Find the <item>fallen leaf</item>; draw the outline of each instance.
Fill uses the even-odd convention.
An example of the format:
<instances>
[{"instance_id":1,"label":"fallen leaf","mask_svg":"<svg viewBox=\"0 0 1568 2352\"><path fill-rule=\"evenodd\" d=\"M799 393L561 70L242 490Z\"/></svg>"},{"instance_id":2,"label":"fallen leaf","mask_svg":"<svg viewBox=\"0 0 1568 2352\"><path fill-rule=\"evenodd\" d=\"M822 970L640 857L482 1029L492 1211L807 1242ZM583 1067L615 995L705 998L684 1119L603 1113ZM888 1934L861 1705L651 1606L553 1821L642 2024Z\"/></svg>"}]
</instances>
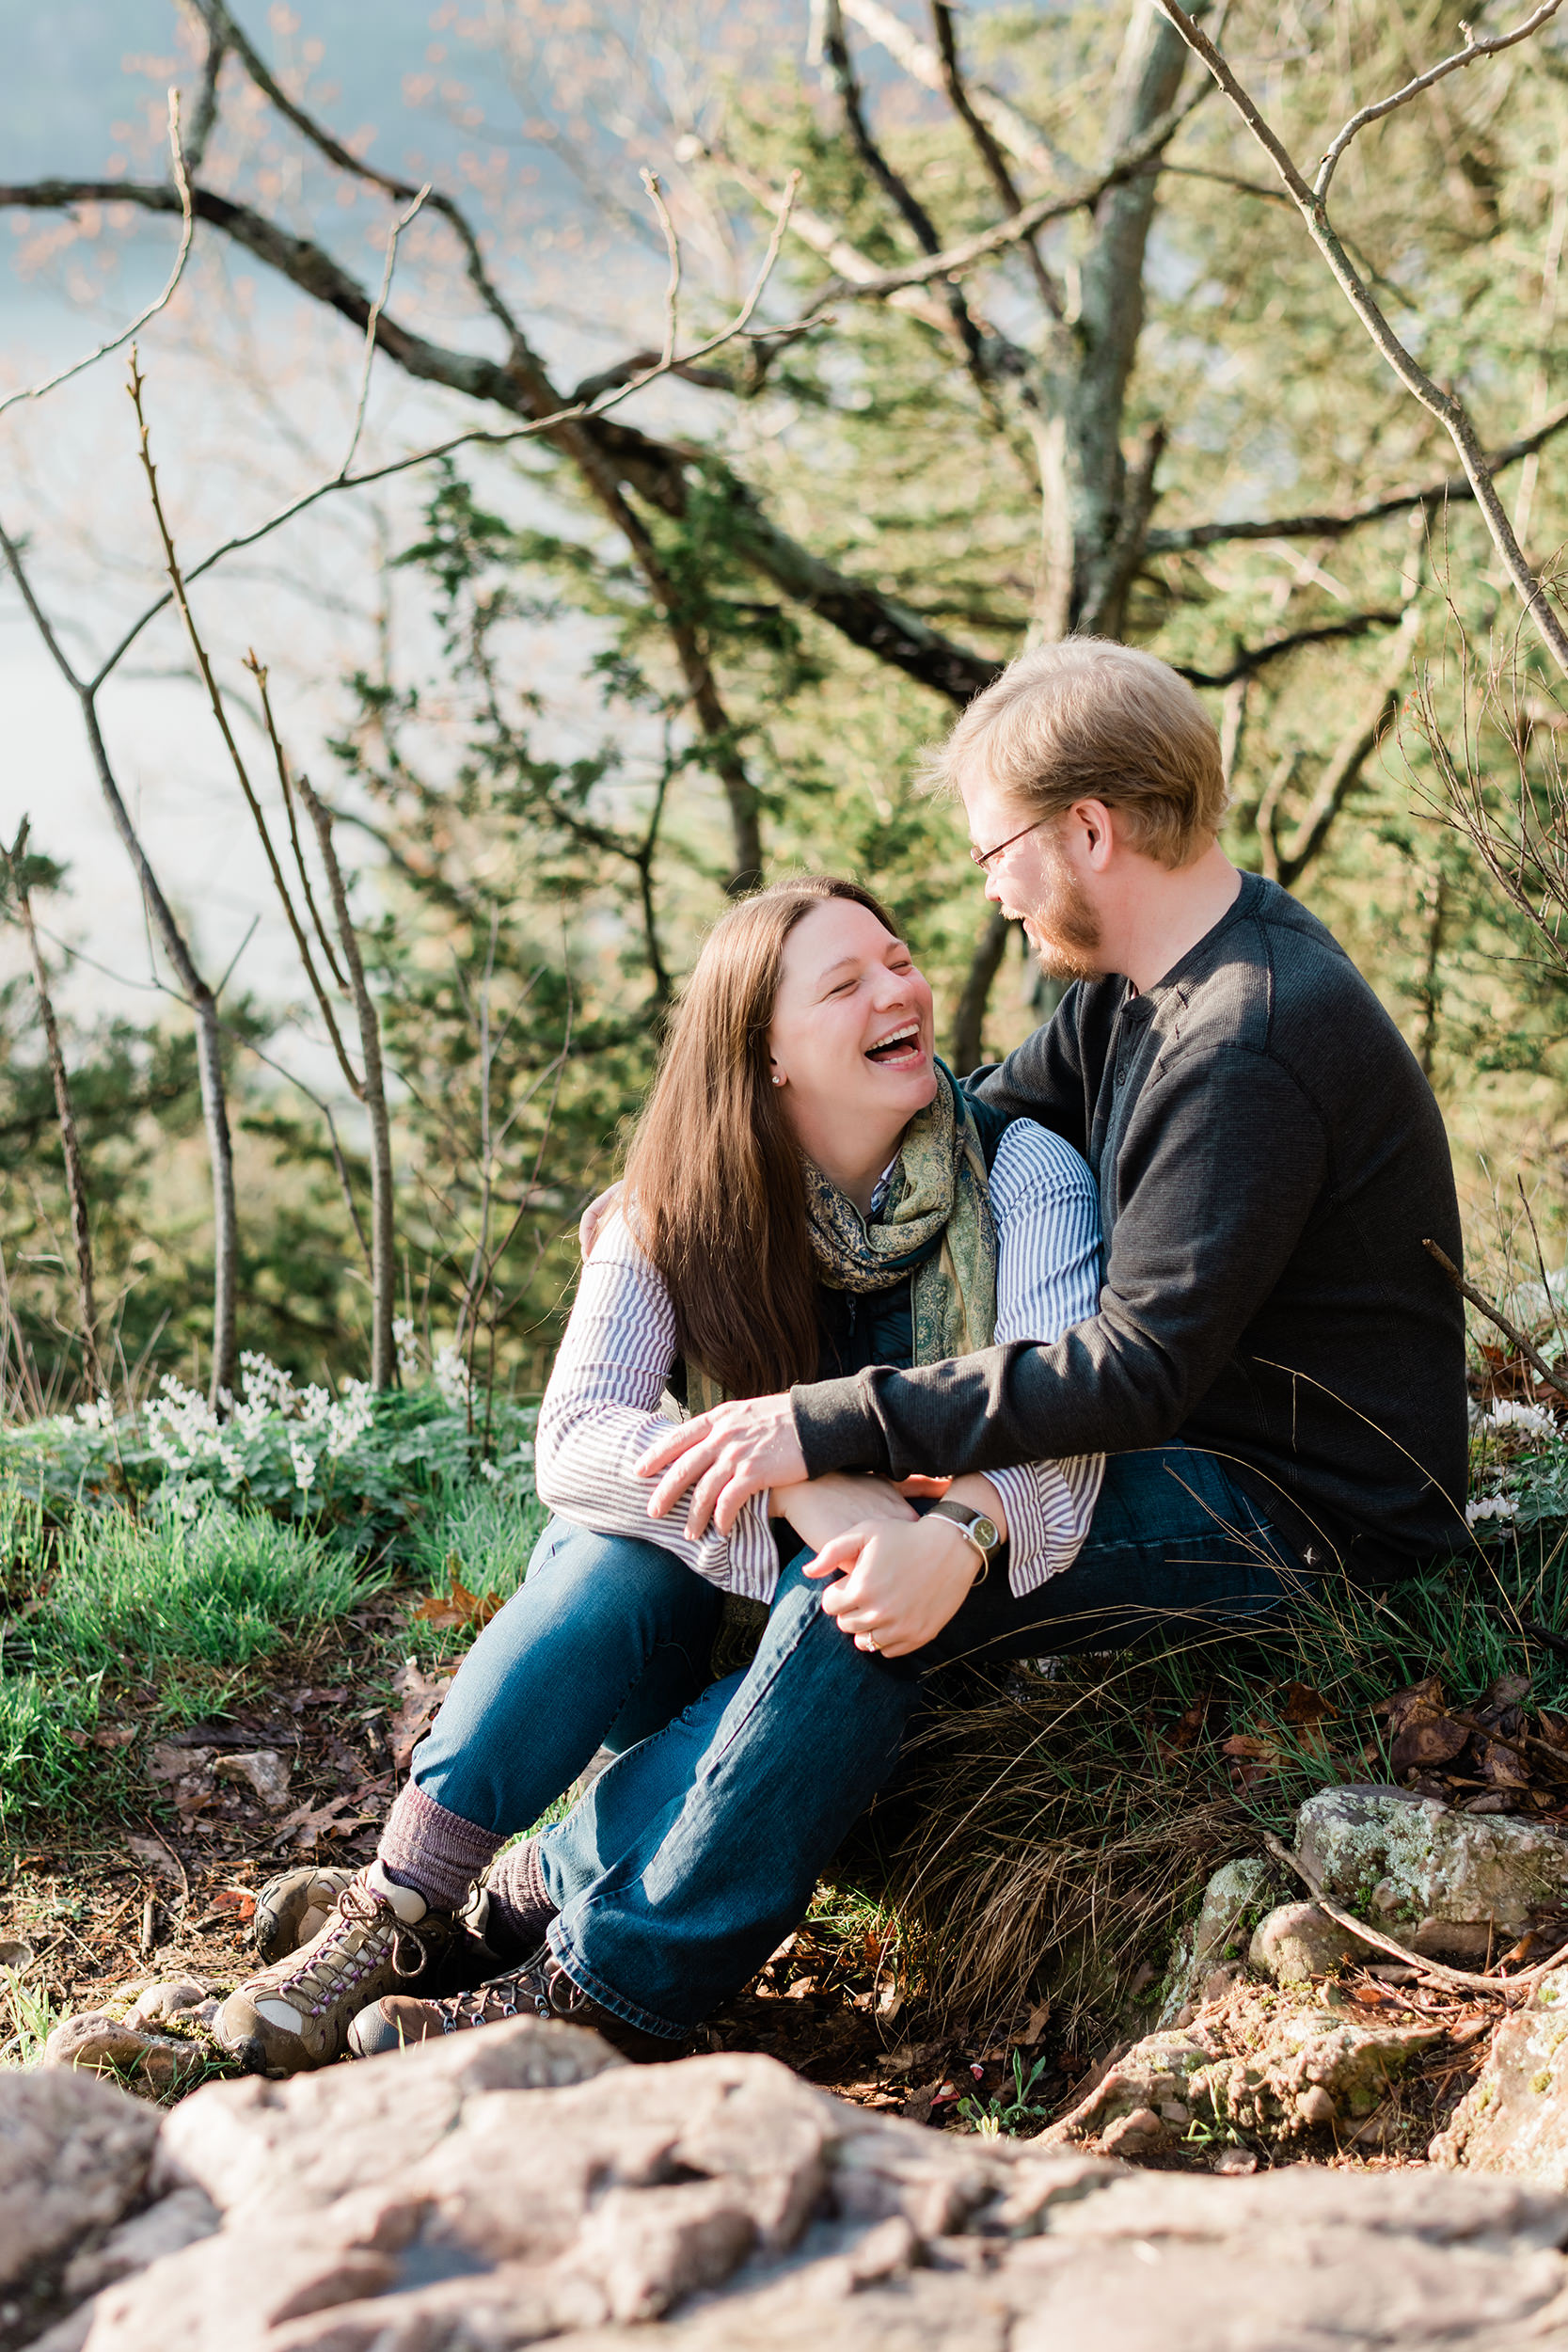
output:
<instances>
[{"instance_id":1,"label":"fallen leaf","mask_svg":"<svg viewBox=\"0 0 1568 2352\"><path fill-rule=\"evenodd\" d=\"M1397 1777L1420 1767L1445 1764L1455 1758L1467 1744L1471 1734L1446 1715L1409 1723L1396 1737L1392 1750L1392 1763Z\"/></svg>"},{"instance_id":2,"label":"fallen leaf","mask_svg":"<svg viewBox=\"0 0 1568 2352\"><path fill-rule=\"evenodd\" d=\"M232 1912L242 1923L252 1917L257 1906L257 1896L250 1890L238 1887L225 1887L217 1890L212 1899L213 1908L221 1912Z\"/></svg>"},{"instance_id":3,"label":"fallen leaf","mask_svg":"<svg viewBox=\"0 0 1568 2352\"><path fill-rule=\"evenodd\" d=\"M132 1859L144 1868L181 1883L182 1877L179 1863L159 1840L132 1834L127 1836L125 1843Z\"/></svg>"},{"instance_id":4,"label":"fallen leaf","mask_svg":"<svg viewBox=\"0 0 1568 2352\"><path fill-rule=\"evenodd\" d=\"M499 1597L493 1594L479 1596L468 1590L461 1581L457 1557L453 1553L448 1563L449 1589L445 1595L432 1594L412 1612L414 1621L427 1623L439 1629L450 1629L471 1625L481 1629L497 1613L502 1604Z\"/></svg>"},{"instance_id":5,"label":"fallen leaf","mask_svg":"<svg viewBox=\"0 0 1568 2352\"><path fill-rule=\"evenodd\" d=\"M403 1702L388 1728L388 1741L395 1770L402 1772L407 1769L414 1745L430 1726L451 1681L451 1672L433 1677L424 1675L412 1658L392 1677L392 1687Z\"/></svg>"},{"instance_id":6,"label":"fallen leaf","mask_svg":"<svg viewBox=\"0 0 1568 2352\"><path fill-rule=\"evenodd\" d=\"M1234 1734L1221 1743L1221 1753L1230 1757L1259 1761L1276 1765L1280 1758L1280 1751L1275 1742L1253 1735Z\"/></svg>"},{"instance_id":7,"label":"fallen leaf","mask_svg":"<svg viewBox=\"0 0 1568 2352\"><path fill-rule=\"evenodd\" d=\"M121 1724L101 1727L92 1734L92 1744L105 1750L117 1750L130 1744L136 1736L135 1726Z\"/></svg>"},{"instance_id":8,"label":"fallen leaf","mask_svg":"<svg viewBox=\"0 0 1568 2352\"><path fill-rule=\"evenodd\" d=\"M1482 1742L1478 1769L1481 1777L1497 1788L1527 1788L1531 1786L1531 1773L1523 1754L1503 1740L1495 1739Z\"/></svg>"},{"instance_id":9,"label":"fallen leaf","mask_svg":"<svg viewBox=\"0 0 1568 2352\"><path fill-rule=\"evenodd\" d=\"M1051 2002L1043 2002L1031 2009L1022 2038L1022 2044L1026 2047L1032 2047L1038 2042L1052 2012Z\"/></svg>"},{"instance_id":10,"label":"fallen leaf","mask_svg":"<svg viewBox=\"0 0 1568 2352\"><path fill-rule=\"evenodd\" d=\"M1292 1681L1284 1689L1280 1709L1281 1719L1287 1724L1294 1725L1309 1725L1337 1718L1338 1710L1328 1699L1308 1686Z\"/></svg>"}]
</instances>

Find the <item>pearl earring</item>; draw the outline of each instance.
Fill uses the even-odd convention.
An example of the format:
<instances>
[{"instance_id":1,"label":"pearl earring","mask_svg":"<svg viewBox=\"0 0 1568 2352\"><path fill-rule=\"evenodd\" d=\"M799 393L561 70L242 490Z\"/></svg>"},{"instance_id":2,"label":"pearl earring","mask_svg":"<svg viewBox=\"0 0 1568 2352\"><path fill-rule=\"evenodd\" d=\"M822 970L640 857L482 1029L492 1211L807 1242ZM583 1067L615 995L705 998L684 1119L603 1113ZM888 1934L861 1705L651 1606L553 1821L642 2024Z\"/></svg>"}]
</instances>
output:
<instances>
[{"instance_id":1,"label":"pearl earring","mask_svg":"<svg viewBox=\"0 0 1568 2352\"><path fill-rule=\"evenodd\" d=\"M784 1082L783 1076L778 1074L773 1074L771 1078L771 1082L774 1087L781 1087Z\"/></svg>"}]
</instances>

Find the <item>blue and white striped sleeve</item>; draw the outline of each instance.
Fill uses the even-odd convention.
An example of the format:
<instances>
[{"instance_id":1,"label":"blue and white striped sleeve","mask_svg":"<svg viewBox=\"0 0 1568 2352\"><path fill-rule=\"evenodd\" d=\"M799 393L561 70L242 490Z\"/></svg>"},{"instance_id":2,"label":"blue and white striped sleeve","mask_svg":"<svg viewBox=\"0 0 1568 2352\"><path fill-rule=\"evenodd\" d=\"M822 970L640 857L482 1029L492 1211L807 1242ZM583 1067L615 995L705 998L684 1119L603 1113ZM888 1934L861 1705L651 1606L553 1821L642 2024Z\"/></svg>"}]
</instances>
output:
<instances>
[{"instance_id":1,"label":"blue and white striped sleeve","mask_svg":"<svg viewBox=\"0 0 1568 2352\"><path fill-rule=\"evenodd\" d=\"M695 1543L684 1535L684 1509L659 1520L646 1516L651 1485L633 1476L633 1464L672 1423L657 1409L676 1355L674 1313L662 1279L641 1250L622 1216L616 1214L600 1235L582 1273L578 1295L541 1406L536 1437L535 1474L538 1494L547 1506L597 1534L636 1537L673 1553L706 1580L738 1595L768 1601L778 1579L777 1549L768 1525L766 1492L748 1502L728 1538L712 1527Z\"/></svg>"},{"instance_id":2,"label":"blue and white striped sleeve","mask_svg":"<svg viewBox=\"0 0 1568 2352\"><path fill-rule=\"evenodd\" d=\"M1055 1134L1022 1119L1008 1126L996 1152L989 1188L998 1233L997 1343L1053 1341L1099 1311L1101 1232L1098 1195L1090 1169L1076 1152ZM1071 1565L1088 1529L1103 1477L1104 1456L1094 1454L999 1470L989 1473L1003 1501L1008 1522L1010 1588L1020 1597Z\"/></svg>"}]
</instances>

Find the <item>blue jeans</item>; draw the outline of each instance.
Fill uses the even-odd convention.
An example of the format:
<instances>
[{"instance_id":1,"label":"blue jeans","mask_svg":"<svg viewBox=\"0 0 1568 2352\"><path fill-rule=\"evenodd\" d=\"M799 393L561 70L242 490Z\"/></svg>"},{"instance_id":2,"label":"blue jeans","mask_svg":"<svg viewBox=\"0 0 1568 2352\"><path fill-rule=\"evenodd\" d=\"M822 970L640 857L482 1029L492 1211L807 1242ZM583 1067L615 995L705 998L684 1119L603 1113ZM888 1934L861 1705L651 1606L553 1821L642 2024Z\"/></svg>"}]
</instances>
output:
<instances>
[{"instance_id":1,"label":"blue jeans","mask_svg":"<svg viewBox=\"0 0 1568 2352\"><path fill-rule=\"evenodd\" d=\"M572 1979L610 2011L644 2030L677 2040L750 1978L803 1915L820 1873L894 1766L930 1666L1124 1645L1148 1631L1243 1626L1276 1611L1307 1574L1261 1513L1210 1455L1173 1446L1111 1459L1088 1535L1072 1567L1021 1600L1011 1596L1001 1562L934 1643L905 1661L860 1651L822 1610L820 1588L802 1575L803 1552L785 1566L752 1667L703 1687L720 1597L670 1555L638 1539L599 1536L557 1518L539 1542L526 1583L477 1640L414 1764L420 1790L467 1820L506 1836L530 1826L610 1736L622 1751L540 1845L546 1884L559 1910L548 1942Z\"/></svg>"}]
</instances>

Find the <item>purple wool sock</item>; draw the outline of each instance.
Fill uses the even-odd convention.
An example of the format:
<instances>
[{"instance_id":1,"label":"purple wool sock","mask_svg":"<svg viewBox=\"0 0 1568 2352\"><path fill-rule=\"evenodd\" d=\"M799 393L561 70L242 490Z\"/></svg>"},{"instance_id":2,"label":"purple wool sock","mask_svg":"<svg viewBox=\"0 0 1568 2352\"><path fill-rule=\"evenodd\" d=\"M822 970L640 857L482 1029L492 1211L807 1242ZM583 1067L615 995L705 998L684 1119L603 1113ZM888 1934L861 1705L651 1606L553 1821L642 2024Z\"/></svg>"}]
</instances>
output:
<instances>
[{"instance_id":1,"label":"purple wool sock","mask_svg":"<svg viewBox=\"0 0 1568 2352\"><path fill-rule=\"evenodd\" d=\"M395 1801L378 1844L377 1856L389 1877L420 1893L434 1911L456 1912L503 1840L499 1836L483 1830L427 1796L411 1780Z\"/></svg>"},{"instance_id":2,"label":"purple wool sock","mask_svg":"<svg viewBox=\"0 0 1568 2352\"><path fill-rule=\"evenodd\" d=\"M508 1957L525 1958L538 1949L557 1911L545 1885L537 1840L531 1838L508 1848L495 1861L485 1880L491 1906L485 1938L496 1950L504 1950Z\"/></svg>"}]
</instances>

